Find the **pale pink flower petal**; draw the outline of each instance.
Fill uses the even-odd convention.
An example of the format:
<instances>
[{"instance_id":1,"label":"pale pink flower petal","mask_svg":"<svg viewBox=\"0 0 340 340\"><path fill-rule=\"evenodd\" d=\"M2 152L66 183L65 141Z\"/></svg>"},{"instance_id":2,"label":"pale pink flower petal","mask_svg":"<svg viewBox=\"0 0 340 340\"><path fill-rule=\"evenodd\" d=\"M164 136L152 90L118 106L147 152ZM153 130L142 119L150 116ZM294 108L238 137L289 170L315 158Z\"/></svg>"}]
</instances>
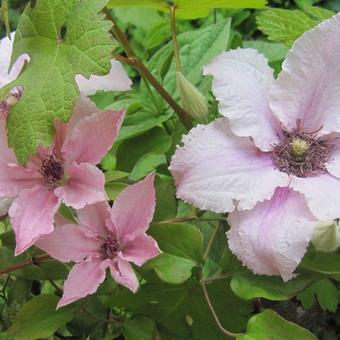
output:
<instances>
[{"instance_id":1,"label":"pale pink flower petal","mask_svg":"<svg viewBox=\"0 0 340 340\"><path fill-rule=\"evenodd\" d=\"M11 32L11 40L7 37L0 40L0 61L1 59L0 66L0 88L6 85L17 78L21 71L24 65L25 61L29 61L30 57L26 54L21 55L16 61L10 70L9 70L12 52L15 32Z\"/></svg>"},{"instance_id":2,"label":"pale pink flower petal","mask_svg":"<svg viewBox=\"0 0 340 340\"><path fill-rule=\"evenodd\" d=\"M303 178L293 177L291 184L292 188L304 195L308 206L312 213L320 220L332 220L340 217L340 179L336 178L329 174L323 174L315 177Z\"/></svg>"},{"instance_id":3,"label":"pale pink flower petal","mask_svg":"<svg viewBox=\"0 0 340 340\"><path fill-rule=\"evenodd\" d=\"M116 231L118 240L124 242L124 240L131 240L140 235L146 231L153 217L156 202L154 184L155 173L150 173L145 179L127 187L118 197L115 201L111 211L111 219Z\"/></svg>"},{"instance_id":4,"label":"pale pink flower petal","mask_svg":"<svg viewBox=\"0 0 340 340\"><path fill-rule=\"evenodd\" d=\"M81 225L83 225L86 229L85 233L88 234L97 235L102 237L106 237L107 233L106 220L110 218L110 207L106 200L95 204L87 205L82 209L77 210L78 219Z\"/></svg>"},{"instance_id":5,"label":"pale pink flower petal","mask_svg":"<svg viewBox=\"0 0 340 340\"><path fill-rule=\"evenodd\" d=\"M9 215L11 218L11 223L15 232L16 240L16 255L19 255L33 244L43 235L50 234L53 230L53 224L54 216L60 205L60 202L51 190L41 185L37 185L33 187L34 188L22 190L18 198L15 199L9 210Z\"/></svg>"},{"instance_id":6,"label":"pale pink flower petal","mask_svg":"<svg viewBox=\"0 0 340 340\"><path fill-rule=\"evenodd\" d=\"M305 130L311 132L322 128L322 133L340 132L340 66L339 62L340 54L340 13L330 19L322 22L313 29L302 35L294 44L282 66L282 70L272 91L271 95L270 106L279 119L290 129L295 128L297 119L300 119Z\"/></svg>"},{"instance_id":7,"label":"pale pink flower petal","mask_svg":"<svg viewBox=\"0 0 340 340\"><path fill-rule=\"evenodd\" d=\"M226 118L221 118L207 125L199 125L183 138L183 146L178 148L171 161L170 170L175 178L178 197L204 210L211 210L218 213L233 211L236 207L241 210L253 208L258 201L262 201L271 197L276 187L285 186L289 183L288 175L274 168L270 156L258 150L248 138L237 137L231 132Z\"/></svg>"},{"instance_id":8,"label":"pale pink flower petal","mask_svg":"<svg viewBox=\"0 0 340 340\"><path fill-rule=\"evenodd\" d=\"M97 254L98 250L101 245L101 241L86 236L81 226L73 224L68 224L63 226L55 228L53 232L40 238L34 245L38 247L54 258L62 262L68 262L70 261L79 262L88 256Z\"/></svg>"},{"instance_id":9,"label":"pale pink flower petal","mask_svg":"<svg viewBox=\"0 0 340 340\"><path fill-rule=\"evenodd\" d=\"M0 196L12 197L17 196L21 190L31 188L38 184L43 184L42 178L41 174L34 169L25 168L15 164L6 165L0 163Z\"/></svg>"},{"instance_id":10,"label":"pale pink flower petal","mask_svg":"<svg viewBox=\"0 0 340 340\"><path fill-rule=\"evenodd\" d=\"M98 91L103 91L107 92L112 91L126 91L131 89L132 82L128 76L120 62L113 59L111 62L111 66L110 73L106 75L102 76L91 75L89 79L87 79L81 75L76 75L76 81L78 85L79 89L81 93L87 96L95 94Z\"/></svg>"},{"instance_id":11,"label":"pale pink flower petal","mask_svg":"<svg viewBox=\"0 0 340 340\"><path fill-rule=\"evenodd\" d=\"M105 179L103 172L94 165L87 163L78 164L74 162L67 168L67 173L69 177L65 185L59 187L54 190L55 194L67 205L77 209L81 209L86 205L95 203L106 200L106 196L104 187Z\"/></svg>"},{"instance_id":12,"label":"pale pink flower petal","mask_svg":"<svg viewBox=\"0 0 340 340\"><path fill-rule=\"evenodd\" d=\"M334 136L335 138L332 143L333 146L332 153L330 161L326 164L327 171L334 176L340 179L340 136Z\"/></svg>"},{"instance_id":13,"label":"pale pink flower petal","mask_svg":"<svg viewBox=\"0 0 340 340\"><path fill-rule=\"evenodd\" d=\"M215 96L219 102L219 112L229 119L231 131L238 136L245 137L252 137L256 145L263 151L270 151L271 145L278 142L277 132L279 129L279 123L272 113L269 107L269 91L270 87L274 81L273 72L269 66L265 57L253 49L237 49L231 51L222 53L204 68L204 74L214 76L212 88Z\"/></svg>"},{"instance_id":14,"label":"pale pink flower petal","mask_svg":"<svg viewBox=\"0 0 340 340\"><path fill-rule=\"evenodd\" d=\"M294 277L293 273L306 251L308 244L312 237L314 228L317 222L307 207L302 195L295 192L287 188L278 188L272 198L264 202L258 203L254 209L242 212L235 212L230 214L228 220L231 228L227 234L230 249L244 264L256 274L275 275L280 275L286 281Z\"/></svg>"},{"instance_id":15,"label":"pale pink flower petal","mask_svg":"<svg viewBox=\"0 0 340 340\"><path fill-rule=\"evenodd\" d=\"M66 140L61 149L61 152L64 159L68 161L75 161L79 163L84 162L95 164L99 163L106 153L109 151L117 136L124 117L124 111L119 112L107 111L102 111L86 117L80 121L78 123L74 128Z\"/></svg>"},{"instance_id":16,"label":"pale pink flower petal","mask_svg":"<svg viewBox=\"0 0 340 340\"><path fill-rule=\"evenodd\" d=\"M151 259L159 255L161 252L156 241L152 237L145 234L143 234L132 240L126 242L123 250L118 254L123 260L135 263L136 265L141 266L146 262Z\"/></svg>"},{"instance_id":17,"label":"pale pink flower petal","mask_svg":"<svg viewBox=\"0 0 340 340\"><path fill-rule=\"evenodd\" d=\"M139 287L139 283L136 275L132 267L129 263L129 262L123 260L119 258L116 258L110 262L110 266L111 274L115 281L131 290L131 291L135 293L138 289Z\"/></svg>"},{"instance_id":18,"label":"pale pink flower petal","mask_svg":"<svg viewBox=\"0 0 340 340\"><path fill-rule=\"evenodd\" d=\"M67 305L71 303L88 295L95 293L99 286L105 279L106 273L106 269L109 264L108 260L103 260L99 258L91 258L87 260L75 265L70 272L68 277L64 284L63 291L63 295L61 299L58 304L57 308Z\"/></svg>"}]
</instances>

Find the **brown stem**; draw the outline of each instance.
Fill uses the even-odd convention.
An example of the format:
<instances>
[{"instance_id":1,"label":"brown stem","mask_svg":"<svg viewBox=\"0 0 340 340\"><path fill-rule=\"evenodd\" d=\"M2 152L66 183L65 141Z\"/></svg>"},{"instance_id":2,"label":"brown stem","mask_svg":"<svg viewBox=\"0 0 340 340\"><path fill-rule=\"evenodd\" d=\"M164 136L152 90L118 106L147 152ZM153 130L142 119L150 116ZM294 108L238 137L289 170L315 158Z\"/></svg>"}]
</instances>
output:
<instances>
[{"instance_id":1,"label":"brown stem","mask_svg":"<svg viewBox=\"0 0 340 340\"><path fill-rule=\"evenodd\" d=\"M209 296L207 289L205 280L201 280L201 283L204 295L210 310L215 321L218 327L221 331L224 334L229 337L235 338L239 336L246 335L242 333L234 333L225 329L221 323L215 311Z\"/></svg>"},{"instance_id":2,"label":"brown stem","mask_svg":"<svg viewBox=\"0 0 340 340\"><path fill-rule=\"evenodd\" d=\"M192 128L192 124L191 119L188 113L179 105L177 103L161 84L145 66L138 57L137 57L132 49L126 36L120 29L117 25L111 14L110 10L109 11L107 8L103 9L107 19L111 21L113 25L112 28L112 32L116 38L123 48L128 58L119 55L113 55L116 59L122 62L130 65L137 69L137 70L156 90L176 113L179 117L186 129L189 130Z\"/></svg>"},{"instance_id":3,"label":"brown stem","mask_svg":"<svg viewBox=\"0 0 340 340\"><path fill-rule=\"evenodd\" d=\"M22 268L26 266L37 264L44 262L50 259L50 257L48 254L44 254L44 255L39 256L25 260L16 264L12 265L2 269L0 269L0 275L4 274L9 273Z\"/></svg>"}]
</instances>

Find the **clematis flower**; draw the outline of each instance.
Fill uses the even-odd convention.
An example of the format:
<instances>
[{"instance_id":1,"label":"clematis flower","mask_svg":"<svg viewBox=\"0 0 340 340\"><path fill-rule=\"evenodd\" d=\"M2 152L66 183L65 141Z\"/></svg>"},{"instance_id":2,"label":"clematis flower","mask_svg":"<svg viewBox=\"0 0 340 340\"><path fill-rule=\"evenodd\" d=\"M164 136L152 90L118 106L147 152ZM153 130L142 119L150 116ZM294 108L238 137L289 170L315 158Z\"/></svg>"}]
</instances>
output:
<instances>
[{"instance_id":1,"label":"clematis flower","mask_svg":"<svg viewBox=\"0 0 340 340\"><path fill-rule=\"evenodd\" d=\"M76 104L72 117L68 123L55 122L56 132L54 142L49 148L39 148L37 156L32 157L25 168L18 164L13 151L8 147L4 119L0 125L0 197L15 198L9 210L9 214L16 237L16 254L22 253L40 237L53 231L54 216L62 202L76 209L80 209L87 205L105 200L106 196L104 187L105 181L104 174L96 166L111 147L118 134L125 112L101 111L88 99L84 97Z\"/></svg>"},{"instance_id":2,"label":"clematis flower","mask_svg":"<svg viewBox=\"0 0 340 340\"><path fill-rule=\"evenodd\" d=\"M213 92L219 102L219 111L226 118L221 118L207 125L199 125L183 138L183 146L179 147L172 159L170 169L176 180L178 197L201 208L223 213L230 212L229 221L231 228L228 234L230 248L254 273L281 276L285 280L292 278L293 272L301 260L312 237L317 220L334 220L340 216L340 80L340 13L302 35L294 44L282 66L282 71L276 80L264 56L252 49L238 49L222 54L205 67L204 74L213 76Z\"/></svg>"},{"instance_id":3,"label":"clematis flower","mask_svg":"<svg viewBox=\"0 0 340 340\"><path fill-rule=\"evenodd\" d=\"M41 238L36 245L53 257L63 262L73 261L77 263L72 269L64 285L64 290L62 298L58 303L58 307L66 305L95 292L105 278L106 269L109 268L114 280L134 292L139 288L138 280L129 262L141 266L147 261L161 253L156 241L145 233L154 215L155 204L154 173L148 176L143 180L126 188L117 198L112 208L105 202L89 205L78 212L79 225L69 224L58 227L50 234Z\"/></svg>"}]
</instances>

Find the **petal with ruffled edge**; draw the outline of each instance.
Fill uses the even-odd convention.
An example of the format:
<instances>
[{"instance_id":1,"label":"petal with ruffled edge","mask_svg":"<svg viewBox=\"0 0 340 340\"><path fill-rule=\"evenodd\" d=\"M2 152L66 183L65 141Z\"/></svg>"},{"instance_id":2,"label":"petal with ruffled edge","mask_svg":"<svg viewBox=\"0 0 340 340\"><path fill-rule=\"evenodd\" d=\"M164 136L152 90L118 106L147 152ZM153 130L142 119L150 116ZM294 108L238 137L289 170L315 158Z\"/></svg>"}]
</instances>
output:
<instances>
[{"instance_id":1,"label":"petal with ruffled edge","mask_svg":"<svg viewBox=\"0 0 340 340\"><path fill-rule=\"evenodd\" d=\"M119 132L124 116L124 111L119 112L109 111L101 111L86 117L79 121L72 131L72 133L67 136L61 150L63 158L69 162L74 161L79 163L84 162L95 164L99 163L104 156L111 148Z\"/></svg>"},{"instance_id":2,"label":"petal with ruffled edge","mask_svg":"<svg viewBox=\"0 0 340 340\"><path fill-rule=\"evenodd\" d=\"M314 177L303 178L293 177L291 183L292 188L304 195L308 206L312 213L321 221L328 220L332 220L340 217L340 179L336 178L329 174L324 174Z\"/></svg>"},{"instance_id":3,"label":"petal with ruffled edge","mask_svg":"<svg viewBox=\"0 0 340 340\"><path fill-rule=\"evenodd\" d=\"M222 53L204 68L204 75L213 75L213 82L212 86L213 92L219 103L219 112L229 119L230 127L234 134L241 137L252 137L256 145L263 151L268 151L272 149L272 144L278 143L278 137L276 131L279 130L279 123L269 108L269 89L274 80L272 69L269 67L266 58L254 49L237 49Z\"/></svg>"},{"instance_id":4,"label":"petal with ruffled edge","mask_svg":"<svg viewBox=\"0 0 340 340\"><path fill-rule=\"evenodd\" d=\"M110 266L111 274L115 281L120 284L126 287L135 293L138 289L139 287L139 283L136 275L132 267L129 263L129 262L123 260L119 258L116 258L110 262Z\"/></svg>"},{"instance_id":5,"label":"petal with ruffled edge","mask_svg":"<svg viewBox=\"0 0 340 340\"><path fill-rule=\"evenodd\" d=\"M290 129L295 128L297 119L301 120L303 126L306 131L311 132L318 130L322 127L321 133L340 132L340 66L339 62L340 54L340 13L328 20L322 22L316 27L302 35L294 44L282 66L282 71L272 89L270 101L270 105L273 111L281 121Z\"/></svg>"},{"instance_id":6,"label":"petal with ruffled edge","mask_svg":"<svg viewBox=\"0 0 340 340\"><path fill-rule=\"evenodd\" d=\"M317 222L315 218L308 209L303 196L287 188L278 188L272 198L264 202L258 203L254 209L242 212L235 212L230 214L228 220L231 227L227 234L229 246L232 251L243 263L256 274L275 275L280 275L286 281L294 277L293 273L300 262L306 251L309 242L313 235L313 231Z\"/></svg>"},{"instance_id":7,"label":"petal with ruffled edge","mask_svg":"<svg viewBox=\"0 0 340 340\"><path fill-rule=\"evenodd\" d=\"M154 183L155 174L151 173L144 179L128 187L122 191L115 201L111 210L111 219L114 229L112 231L116 233L118 241L124 243L127 240L131 240L145 232L148 228L154 214L156 201Z\"/></svg>"},{"instance_id":8,"label":"petal with ruffled edge","mask_svg":"<svg viewBox=\"0 0 340 340\"><path fill-rule=\"evenodd\" d=\"M82 163L78 165L77 163L73 162L67 170L67 174L69 177L65 185L59 187L54 190L55 194L67 205L77 209L81 209L86 205L95 203L106 200L106 195L104 187L105 179L103 172L94 165L87 163Z\"/></svg>"},{"instance_id":9,"label":"petal with ruffled edge","mask_svg":"<svg viewBox=\"0 0 340 340\"><path fill-rule=\"evenodd\" d=\"M120 258L126 261L135 263L136 265L141 266L146 262L151 259L159 255L161 252L156 241L152 237L145 234L143 234L133 240L125 242L124 248L119 254Z\"/></svg>"},{"instance_id":10,"label":"petal with ruffled edge","mask_svg":"<svg viewBox=\"0 0 340 340\"><path fill-rule=\"evenodd\" d=\"M106 75L102 76L91 75L89 79L87 79L81 75L76 75L76 81L78 85L80 92L87 96L95 94L98 91L106 91L104 92L113 91L126 91L131 89L132 82L128 76L120 62L113 59L111 62L111 66L110 73Z\"/></svg>"},{"instance_id":11,"label":"petal with ruffled edge","mask_svg":"<svg viewBox=\"0 0 340 340\"><path fill-rule=\"evenodd\" d=\"M109 265L109 261L98 258L91 258L78 264L74 265L67 278L64 284L63 291L63 295L57 306L57 308L67 305L75 301L85 297L96 292L99 286L105 279L106 274L106 270Z\"/></svg>"},{"instance_id":12,"label":"petal with ruffled edge","mask_svg":"<svg viewBox=\"0 0 340 340\"><path fill-rule=\"evenodd\" d=\"M241 210L253 208L258 201L271 198L276 187L282 187L288 185L289 179L287 175L274 168L270 156L258 150L252 142L247 138L235 136L231 131L226 118L221 118L207 125L199 125L190 131L182 140L184 146L178 148L171 161L170 169L176 181L178 197L204 210L211 210L218 213L230 212L237 208Z\"/></svg>"},{"instance_id":13,"label":"petal with ruffled edge","mask_svg":"<svg viewBox=\"0 0 340 340\"><path fill-rule=\"evenodd\" d=\"M59 199L54 194L51 190L41 185L37 185L30 189L23 190L20 194L18 198L15 199L10 208L9 213L11 224L15 233L16 241L16 255L19 255L32 245L43 235L51 233L54 228L53 226L54 216L60 205Z\"/></svg>"},{"instance_id":14,"label":"petal with ruffled edge","mask_svg":"<svg viewBox=\"0 0 340 340\"><path fill-rule=\"evenodd\" d=\"M24 65L25 61L29 61L30 57L26 54L21 55L16 61L10 71L9 69L13 46L13 43L15 32L11 32L11 40L7 37L0 40L0 61L1 59L0 68L0 88L6 85L17 78L21 71Z\"/></svg>"},{"instance_id":15,"label":"petal with ruffled edge","mask_svg":"<svg viewBox=\"0 0 340 340\"><path fill-rule=\"evenodd\" d=\"M45 236L43 236L34 244L52 257L62 262L68 262L70 261L79 262L85 259L86 257L96 255L100 253L101 242L93 238L87 237L83 231L81 226L74 224L69 224L55 228L53 232Z\"/></svg>"},{"instance_id":16,"label":"petal with ruffled edge","mask_svg":"<svg viewBox=\"0 0 340 340\"><path fill-rule=\"evenodd\" d=\"M107 235L107 231L106 222L110 217L110 207L106 200L102 202L99 202L95 204L86 205L83 209L77 210L77 214L79 222L85 227L85 233L89 236L93 235L98 236L105 238Z\"/></svg>"}]
</instances>

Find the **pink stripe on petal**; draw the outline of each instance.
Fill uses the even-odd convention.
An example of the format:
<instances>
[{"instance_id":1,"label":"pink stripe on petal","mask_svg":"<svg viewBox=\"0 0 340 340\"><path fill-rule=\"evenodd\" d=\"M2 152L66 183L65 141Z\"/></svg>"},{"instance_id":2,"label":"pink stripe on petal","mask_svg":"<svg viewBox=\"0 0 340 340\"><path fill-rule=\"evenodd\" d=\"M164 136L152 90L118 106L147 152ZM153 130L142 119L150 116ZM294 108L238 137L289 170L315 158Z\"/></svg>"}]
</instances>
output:
<instances>
[{"instance_id":1,"label":"pink stripe on petal","mask_svg":"<svg viewBox=\"0 0 340 340\"><path fill-rule=\"evenodd\" d=\"M271 92L270 106L275 114L289 129L295 128L297 119L300 119L305 130L310 132L318 130L322 127L321 133L340 132L340 42L339 38L340 32L340 13L327 20L322 22L314 28L301 36L294 44L282 66L282 70Z\"/></svg>"},{"instance_id":2,"label":"pink stripe on petal","mask_svg":"<svg viewBox=\"0 0 340 340\"><path fill-rule=\"evenodd\" d=\"M275 275L280 275L286 281L294 277L293 273L300 262L306 251L309 242L313 235L314 228L317 222L316 218L311 214L307 207L303 196L287 188L278 188L271 199L257 204L255 208L242 212L235 212L230 214L228 220L231 227L230 231L227 233L229 246L233 253L250 269L256 274Z\"/></svg>"},{"instance_id":3,"label":"pink stripe on petal","mask_svg":"<svg viewBox=\"0 0 340 340\"><path fill-rule=\"evenodd\" d=\"M111 274L115 281L120 284L126 287L135 293L138 289L139 287L139 283L136 275L132 267L129 263L129 262L123 260L119 258L116 258L110 262L110 266Z\"/></svg>"},{"instance_id":4,"label":"pink stripe on petal","mask_svg":"<svg viewBox=\"0 0 340 340\"><path fill-rule=\"evenodd\" d=\"M201 209L221 213L233 211L236 207L240 210L249 209L255 206L257 202L270 198L273 194L276 187L285 186L289 183L288 175L274 168L270 156L258 150L252 142L247 138L235 136L231 131L226 118L221 118L207 125L199 125L193 129L182 140L184 146L178 147L173 157L169 168L176 181L177 189L177 196Z\"/></svg>"},{"instance_id":5,"label":"pink stripe on petal","mask_svg":"<svg viewBox=\"0 0 340 340\"><path fill-rule=\"evenodd\" d=\"M100 253L101 242L93 238L87 237L84 232L83 227L75 224L69 224L55 228L53 232L45 236L43 236L34 244L39 248L58 260L62 262L68 262L70 261L79 262L83 260L88 256L95 255Z\"/></svg>"},{"instance_id":6,"label":"pink stripe on petal","mask_svg":"<svg viewBox=\"0 0 340 340\"><path fill-rule=\"evenodd\" d=\"M66 184L54 190L55 194L67 205L77 209L82 209L86 205L95 203L106 200L106 195L104 187L105 182L104 173L95 166L91 164L85 163L78 164L73 162L67 170L67 174L69 177Z\"/></svg>"},{"instance_id":7,"label":"pink stripe on petal","mask_svg":"<svg viewBox=\"0 0 340 340\"><path fill-rule=\"evenodd\" d=\"M237 49L222 53L204 68L204 75L213 75L213 82L212 86L213 92L219 102L219 109L220 113L229 119L230 127L234 134L241 137L252 137L256 145L263 151L268 151L272 149L272 144L277 143L278 141L277 131L279 131L279 123L269 108L269 90L274 81L273 70L268 66L268 62L264 56L260 54L254 49Z\"/></svg>"},{"instance_id":8,"label":"pink stripe on petal","mask_svg":"<svg viewBox=\"0 0 340 340\"><path fill-rule=\"evenodd\" d=\"M15 199L10 208L9 211L10 220L16 236L16 255L19 255L32 245L43 235L50 234L53 230L54 217L59 207L60 203L54 193L44 186L38 185L30 189L23 190L20 194L18 198Z\"/></svg>"},{"instance_id":9,"label":"pink stripe on petal","mask_svg":"<svg viewBox=\"0 0 340 340\"><path fill-rule=\"evenodd\" d=\"M106 273L106 268L110 265L108 260L103 261L102 259L98 258L92 258L75 265L70 272L68 277L64 284L63 291L63 295L57 306L57 308L67 305L75 301L85 297L96 292L99 286L105 279Z\"/></svg>"},{"instance_id":10,"label":"pink stripe on petal","mask_svg":"<svg viewBox=\"0 0 340 340\"><path fill-rule=\"evenodd\" d=\"M143 180L131 185L121 192L117 199L115 201L111 211L111 219L115 229L113 232L117 231L117 237L119 241L124 243L124 240L131 240L145 232L148 228L150 223L152 220L155 208L156 200L155 195L154 180L155 174L151 173Z\"/></svg>"}]
</instances>

